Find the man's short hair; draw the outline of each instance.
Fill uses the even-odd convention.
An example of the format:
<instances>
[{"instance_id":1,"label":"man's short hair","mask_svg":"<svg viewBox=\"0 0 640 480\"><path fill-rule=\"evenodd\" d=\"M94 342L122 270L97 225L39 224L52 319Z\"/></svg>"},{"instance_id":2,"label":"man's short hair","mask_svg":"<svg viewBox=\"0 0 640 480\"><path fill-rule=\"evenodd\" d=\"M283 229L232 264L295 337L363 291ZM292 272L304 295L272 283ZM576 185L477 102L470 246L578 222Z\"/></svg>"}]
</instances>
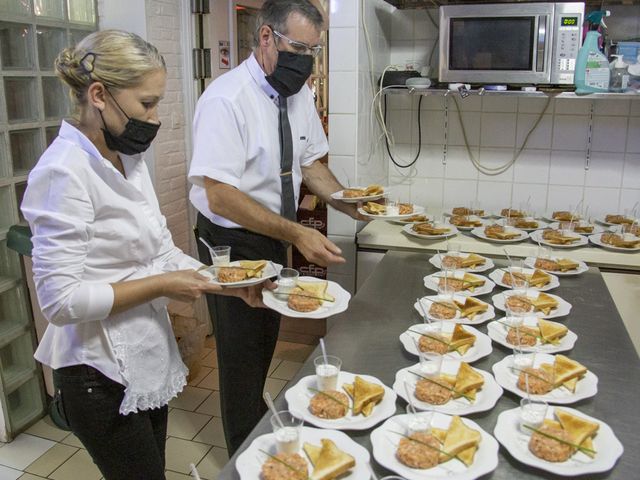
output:
<instances>
[{"instance_id":1,"label":"man's short hair","mask_svg":"<svg viewBox=\"0 0 640 480\"><path fill-rule=\"evenodd\" d=\"M260 28L265 25L271 26L275 30L283 34L287 35L287 21L291 13L297 13L301 15L311 22L318 30L322 30L324 26L324 18L322 14L314 4L309 0L266 0L259 12L256 22L256 26L254 34L254 45L258 47L259 43Z\"/></svg>"}]
</instances>

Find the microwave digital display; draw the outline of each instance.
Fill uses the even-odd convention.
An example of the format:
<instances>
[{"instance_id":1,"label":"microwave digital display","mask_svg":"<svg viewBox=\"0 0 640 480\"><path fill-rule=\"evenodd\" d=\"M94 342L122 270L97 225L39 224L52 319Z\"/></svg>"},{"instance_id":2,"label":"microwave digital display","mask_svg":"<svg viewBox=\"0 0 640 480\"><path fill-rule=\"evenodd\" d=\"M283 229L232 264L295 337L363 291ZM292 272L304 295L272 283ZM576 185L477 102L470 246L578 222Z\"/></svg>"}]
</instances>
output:
<instances>
[{"instance_id":1,"label":"microwave digital display","mask_svg":"<svg viewBox=\"0 0 640 480\"><path fill-rule=\"evenodd\" d=\"M577 26L578 24L578 17L562 17L562 21L561 25L564 26Z\"/></svg>"},{"instance_id":2,"label":"microwave digital display","mask_svg":"<svg viewBox=\"0 0 640 480\"><path fill-rule=\"evenodd\" d=\"M521 16L517 17L467 18L451 18L450 23L450 37L449 70L485 70L521 71L532 70L535 18L530 16Z\"/></svg>"}]
</instances>

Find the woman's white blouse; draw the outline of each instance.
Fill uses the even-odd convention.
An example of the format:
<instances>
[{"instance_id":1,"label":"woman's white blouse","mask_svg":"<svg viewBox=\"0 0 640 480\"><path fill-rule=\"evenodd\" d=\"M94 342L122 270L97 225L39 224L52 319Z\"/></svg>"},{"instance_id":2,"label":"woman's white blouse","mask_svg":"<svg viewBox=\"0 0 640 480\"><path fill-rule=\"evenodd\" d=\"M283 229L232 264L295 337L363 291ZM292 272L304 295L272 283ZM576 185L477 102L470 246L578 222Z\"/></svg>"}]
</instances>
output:
<instances>
[{"instance_id":1,"label":"woman's white blouse","mask_svg":"<svg viewBox=\"0 0 640 480\"><path fill-rule=\"evenodd\" d=\"M180 357L166 307L167 299L160 298L116 315L109 315L115 295L110 284L180 269L198 269L201 263L186 255L174 245L164 217L160 211L146 164L139 156L121 156L126 179L77 128L63 121L59 134L31 172L21 209L32 230L34 277L40 307L49 324L35 354L37 360L55 369L80 364L90 365L127 388L120 410L122 414L163 406L185 386L187 370Z\"/></svg>"}]
</instances>

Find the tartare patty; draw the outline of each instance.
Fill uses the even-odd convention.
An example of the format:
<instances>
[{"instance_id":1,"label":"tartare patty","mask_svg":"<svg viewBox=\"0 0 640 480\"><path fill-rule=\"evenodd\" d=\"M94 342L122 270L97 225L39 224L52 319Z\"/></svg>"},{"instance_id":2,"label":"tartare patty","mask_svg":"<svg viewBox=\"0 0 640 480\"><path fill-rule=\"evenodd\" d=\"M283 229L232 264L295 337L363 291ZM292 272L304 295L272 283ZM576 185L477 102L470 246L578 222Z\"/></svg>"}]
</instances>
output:
<instances>
[{"instance_id":1,"label":"tartare patty","mask_svg":"<svg viewBox=\"0 0 640 480\"><path fill-rule=\"evenodd\" d=\"M306 292L298 287L291 290L287 303L289 308L296 311L305 313L312 312L320 308L322 304L322 300L315 297L312 293Z\"/></svg>"},{"instance_id":2,"label":"tartare patty","mask_svg":"<svg viewBox=\"0 0 640 480\"><path fill-rule=\"evenodd\" d=\"M341 392L334 390L326 390L328 391L318 393L311 398L309 406L309 410L314 416L325 419L336 419L344 417L347 413L349 402L347 395Z\"/></svg>"},{"instance_id":3,"label":"tartare patty","mask_svg":"<svg viewBox=\"0 0 640 480\"><path fill-rule=\"evenodd\" d=\"M513 295L506 298L505 306L514 312L519 313L525 313L533 310L533 306L530 300L526 296L518 295Z\"/></svg>"},{"instance_id":4,"label":"tartare patty","mask_svg":"<svg viewBox=\"0 0 640 480\"><path fill-rule=\"evenodd\" d=\"M228 283L237 282L245 280L246 276L246 270L241 268L231 267L219 267L217 275L218 282L223 283Z\"/></svg>"},{"instance_id":5,"label":"tartare patty","mask_svg":"<svg viewBox=\"0 0 640 480\"><path fill-rule=\"evenodd\" d=\"M550 392L553 388L553 382L551 376L544 370L532 368L525 368L520 372L517 383L518 388L526 392L526 384L525 375L528 374L528 379L529 391L531 394L542 395Z\"/></svg>"},{"instance_id":6,"label":"tartare patty","mask_svg":"<svg viewBox=\"0 0 640 480\"><path fill-rule=\"evenodd\" d=\"M424 335L420 335L419 345L419 349L423 352L429 352L441 354L444 354L448 352L448 345L445 338L442 335L434 333L429 333L428 336ZM437 340L441 339L442 341Z\"/></svg>"},{"instance_id":7,"label":"tartare patty","mask_svg":"<svg viewBox=\"0 0 640 480\"><path fill-rule=\"evenodd\" d=\"M506 341L512 345L531 346L535 346L537 342L538 331L533 328L524 326L520 326L518 330L515 328L509 328L509 330L506 337ZM519 342L518 339L518 334L519 336Z\"/></svg>"},{"instance_id":8,"label":"tartare patty","mask_svg":"<svg viewBox=\"0 0 640 480\"><path fill-rule=\"evenodd\" d=\"M537 432L533 432L529 444L529 450L536 456L544 460L551 462L563 462L569 459L573 453L574 449L570 446L555 439L543 435ZM538 430L552 436L564 441L570 441L568 434L564 430L546 425L542 425Z\"/></svg>"},{"instance_id":9,"label":"tartare patty","mask_svg":"<svg viewBox=\"0 0 640 480\"><path fill-rule=\"evenodd\" d=\"M262 466L262 478L265 480L304 480L308 478L308 466L306 460L297 453L291 454L279 453L273 458L270 457Z\"/></svg>"},{"instance_id":10,"label":"tartare patty","mask_svg":"<svg viewBox=\"0 0 640 480\"><path fill-rule=\"evenodd\" d=\"M401 438L396 454L399 461L411 468L424 469L432 468L438 464L439 456L440 444L434 436L421 432L412 434L409 438Z\"/></svg>"},{"instance_id":11,"label":"tartare patty","mask_svg":"<svg viewBox=\"0 0 640 480\"><path fill-rule=\"evenodd\" d=\"M452 395L450 387L440 386L447 384L443 379L439 378L433 381L422 379L417 382L414 395L419 400L434 405L441 405L446 403L451 399ZM439 385L433 382L435 381L442 385Z\"/></svg>"},{"instance_id":12,"label":"tartare patty","mask_svg":"<svg viewBox=\"0 0 640 480\"><path fill-rule=\"evenodd\" d=\"M436 319L444 320L448 320L452 319L456 316L457 308L452 304L432 303L428 313Z\"/></svg>"}]
</instances>

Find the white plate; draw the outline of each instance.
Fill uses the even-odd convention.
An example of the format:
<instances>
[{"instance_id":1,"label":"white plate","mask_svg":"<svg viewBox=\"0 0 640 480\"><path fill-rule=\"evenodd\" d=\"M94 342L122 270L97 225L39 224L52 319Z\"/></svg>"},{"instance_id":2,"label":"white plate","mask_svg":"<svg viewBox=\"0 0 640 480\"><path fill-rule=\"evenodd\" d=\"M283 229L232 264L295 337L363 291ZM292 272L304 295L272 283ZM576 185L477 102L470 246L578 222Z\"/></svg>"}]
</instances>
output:
<instances>
[{"instance_id":1,"label":"white plate","mask_svg":"<svg viewBox=\"0 0 640 480\"><path fill-rule=\"evenodd\" d=\"M431 410L452 415L467 415L473 413L485 411L492 409L502 395L503 390L497 383L492 375L485 371L474 368L475 372L481 374L484 379L484 386L477 392L475 401L473 403L463 397L456 399L452 399L448 402L442 405L433 405L422 401L416 398L414 394L415 386L420 377L416 376L411 371L423 376L419 364L401 369L397 372L393 386L394 391L407 402L409 401L406 394L405 383L408 383L408 387L411 395L411 401L416 408L420 410L427 411ZM461 364L460 360L443 359L441 372L455 376Z\"/></svg>"},{"instance_id":2,"label":"white plate","mask_svg":"<svg viewBox=\"0 0 640 480\"><path fill-rule=\"evenodd\" d=\"M447 255L454 256L462 256L465 258L469 255L468 253L454 252L438 253L430 257L429 262L437 268L442 270L442 258ZM473 273L477 273L489 270L495 266L492 260L489 258L478 255L485 259L485 263L474 268L465 268L459 270Z\"/></svg>"},{"instance_id":3,"label":"white plate","mask_svg":"<svg viewBox=\"0 0 640 480\"><path fill-rule=\"evenodd\" d=\"M593 459L580 452L575 453L569 460L559 463L546 461L535 456L529 451L528 444L530 437L521 432L519 426L519 408L504 411L500 413L494 431L494 435L513 457L522 463L563 476L573 476L607 471L613 468L618 458L622 455L624 448L611 429L606 423L568 407L557 407L570 413L596 423L600 425L598 432L593 440L594 448L597 453ZM554 411L556 407L551 406L547 411L547 418L554 419Z\"/></svg>"},{"instance_id":4,"label":"white plate","mask_svg":"<svg viewBox=\"0 0 640 480\"><path fill-rule=\"evenodd\" d=\"M605 219L607 217L600 217L602 218L597 218L596 221L597 222L603 225L610 227L615 226L619 226L623 224L607 222ZM618 214L621 215L623 214Z\"/></svg>"},{"instance_id":5,"label":"white plate","mask_svg":"<svg viewBox=\"0 0 640 480\"><path fill-rule=\"evenodd\" d=\"M587 237L582 235L576 234L579 238L575 243L564 245L551 243L544 239L542 235L542 230L538 230L530 234L530 238L535 242L555 248L566 249L579 247L587 245L588 243Z\"/></svg>"},{"instance_id":6,"label":"white plate","mask_svg":"<svg viewBox=\"0 0 640 480\"><path fill-rule=\"evenodd\" d=\"M207 277L211 283L228 288L240 288L259 284L270 278L277 277L283 266L273 262L268 262L262 271L262 277L254 278L236 282L222 283L217 281L216 269L221 266L210 266L197 272ZM222 265L231 267L236 266L240 266L240 261L234 261L224 265Z\"/></svg>"},{"instance_id":7,"label":"white plate","mask_svg":"<svg viewBox=\"0 0 640 480\"><path fill-rule=\"evenodd\" d=\"M362 215L372 219L393 220L397 220L410 217L414 215L421 214L426 210L423 206L413 205L413 210L411 213L407 214L390 215L382 214L377 215L371 214L367 212L361 207L358 208L358 212Z\"/></svg>"},{"instance_id":8,"label":"white plate","mask_svg":"<svg viewBox=\"0 0 640 480\"><path fill-rule=\"evenodd\" d=\"M417 223L424 223L425 221L408 221L405 219L393 219L395 220L390 220L391 222L403 225L413 225ZM419 214L420 215L424 216L428 219L426 221L431 221L433 220L432 216L429 215L423 212L424 213ZM406 217L409 218L411 217Z\"/></svg>"},{"instance_id":9,"label":"white plate","mask_svg":"<svg viewBox=\"0 0 640 480\"><path fill-rule=\"evenodd\" d=\"M486 225L490 223L490 222L485 219L481 217L479 217L482 224L482 226L480 227L468 226L458 226L451 223L450 222L450 221L452 217L450 215L447 219L445 223L448 225L454 226L455 227L459 230L464 231L470 231L474 229L475 228L482 228Z\"/></svg>"},{"instance_id":10,"label":"white plate","mask_svg":"<svg viewBox=\"0 0 640 480\"><path fill-rule=\"evenodd\" d=\"M289 410L293 415L321 428L331 428L339 430L364 430L372 427L394 414L396 410L395 402L397 397L395 392L373 376L358 374L366 381L378 384L384 387L385 393L381 402L375 406L371 415L367 417L361 414L354 416L350 409L345 417L338 419L324 419L314 416L309 410L309 403L315 392L309 389L317 389L316 375L304 376L298 383L286 391L285 395ZM338 390L346 394L342 388L343 384L355 382L356 374L341 371L338 380ZM351 398L349 404L353 404Z\"/></svg>"},{"instance_id":11,"label":"white plate","mask_svg":"<svg viewBox=\"0 0 640 480\"><path fill-rule=\"evenodd\" d=\"M588 369L584 377L577 382L575 394L563 386L554 389L549 393L541 395L530 394L532 399L542 399L549 403L558 404L571 404L583 399L595 396L597 392L598 377ZM526 392L517 388L517 383L519 372L512 371L513 361L513 355L508 355L502 360L493 365L492 368L496 380L500 386L507 390L512 392L521 397L526 397ZM534 361L534 368L543 363L554 364L554 355L545 353L536 353Z\"/></svg>"},{"instance_id":12,"label":"white plate","mask_svg":"<svg viewBox=\"0 0 640 480\"><path fill-rule=\"evenodd\" d=\"M488 219L497 215L489 211L485 210L485 211L484 215L481 215L480 218L484 219ZM454 216L453 212L444 212L443 215L449 217L450 217Z\"/></svg>"},{"instance_id":13,"label":"white plate","mask_svg":"<svg viewBox=\"0 0 640 480\"><path fill-rule=\"evenodd\" d=\"M465 329L476 336L476 343L462 356L456 352L449 352L443 356L447 359L460 360L470 363L475 361L488 355L492 352L492 347L490 338L473 327L466 325ZM424 324L415 324L410 327L400 335L399 339L407 352L418 357L419 354L414 342L419 340L421 334L413 332L424 332L429 328ZM445 321L443 324L443 332L452 332L455 324Z\"/></svg>"},{"instance_id":14,"label":"white plate","mask_svg":"<svg viewBox=\"0 0 640 480\"><path fill-rule=\"evenodd\" d=\"M498 285L504 288L511 289L512 287L504 283L502 280L504 274L510 271L506 268L501 268L493 271L489 274L489 278L490 278ZM548 273L551 281L542 287L538 287L530 286L530 288L540 291L544 291L545 292L556 288L560 285L558 277L552 274ZM524 274L528 275L532 275L536 269L530 268L524 268ZM517 273L521 272L523 269L517 267L513 267L513 271Z\"/></svg>"},{"instance_id":15,"label":"white plate","mask_svg":"<svg viewBox=\"0 0 640 480\"><path fill-rule=\"evenodd\" d=\"M578 275L588 271L589 268L585 262L581 261L577 261L573 260L579 265L577 269L564 272L558 271L549 271L542 269L542 270L557 276L567 276ZM527 257L524 262L525 265L531 268L535 268L536 257ZM562 258L568 258L566 257L553 256L549 259L556 261Z\"/></svg>"},{"instance_id":16,"label":"white plate","mask_svg":"<svg viewBox=\"0 0 640 480\"><path fill-rule=\"evenodd\" d=\"M534 228L521 228L519 229L527 232L531 232L540 229L549 227L547 226L549 225L545 222L540 220L535 220L538 224L538 226ZM507 224L506 219L507 218L503 217L495 222L497 223L497 224L505 226Z\"/></svg>"},{"instance_id":17,"label":"white plate","mask_svg":"<svg viewBox=\"0 0 640 480\"><path fill-rule=\"evenodd\" d=\"M411 236L423 239L427 239L432 240L437 239L441 239L454 236L458 233L458 229L455 226L449 225L450 231L446 233L439 235L426 235L415 232L412 228L413 224L408 224L403 227L402 230L405 233Z\"/></svg>"},{"instance_id":18,"label":"white plate","mask_svg":"<svg viewBox=\"0 0 640 480\"><path fill-rule=\"evenodd\" d=\"M579 233L579 234L584 235L588 235L600 233L602 233L606 230L604 228L600 226L595 224L591 224L592 227L593 225L593 232L590 234ZM548 228L550 228L556 230L560 228L560 222L549 223Z\"/></svg>"},{"instance_id":19,"label":"white plate","mask_svg":"<svg viewBox=\"0 0 640 480\"><path fill-rule=\"evenodd\" d=\"M471 320L466 317L461 317L461 312L458 310L455 317L449 320L442 320L445 322L452 323L456 323L468 325L477 325L492 319L495 318L495 311L493 305L477 300L486 304L488 308L486 312L477 315ZM422 318L423 316L422 308L429 318L436 321L440 321L441 320L429 315L429 309L431 308L431 304L439 299L437 295L425 296L420 299L420 305L417 300L413 306ZM464 295L455 294L454 299L460 302L464 303L466 298Z\"/></svg>"},{"instance_id":20,"label":"white plate","mask_svg":"<svg viewBox=\"0 0 640 480\"><path fill-rule=\"evenodd\" d=\"M454 480L470 480L478 478L496 469L498 462L498 444L496 440L476 423L466 418L461 418L462 422L468 427L478 431L481 435L481 440L472 464L468 467L459 461L453 460L440 464L430 470L413 469L401 463L396 456L397 447L401 438L397 433L407 434L410 415L398 415L389 419L371 433L371 440L374 458L379 464L409 480L441 479ZM437 428L448 429L452 417L441 413L435 412L433 416L432 425Z\"/></svg>"},{"instance_id":21,"label":"white plate","mask_svg":"<svg viewBox=\"0 0 640 480\"><path fill-rule=\"evenodd\" d=\"M532 346L521 346L522 350L529 352L533 351L543 353L556 353L571 350L574 346L578 336L570 330L561 340L559 344L555 345L548 343L542 344L538 338L536 345ZM509 327L503 323L505 319L498 319L487 324L488 336L496 342L510 349L514 347L512 344L508 343L506 339ZM537 320L538 316L531 319L525 317L524 326L537 326ZM535 318L536 321L529 321Z\"/></svg>"},{"instance_id":22,"label":"white plate","mask_svg":"<svg viewBox=\"0 0 640 480\"><path fill-rule=\"evenodd\" d=\"M294 318L304 318L321 319L344 312L347 309L351 294L334 281L328 281L327 292L335 298L334 302L325 301L319 309L312 312L300 312L290 309L287 304L287 299L282 300L277 297L277 293L263 288L262 295L263 301L266 306L284 315ZM307 282L320 281L314 277L303 276L298 279Z\"/></svg>"},{"instance_id":23,"label":"white plate","mask_svg":"<svg viewBox=\"0 0 640 480\"><path fill-rule=\"evenodd\" d=\"M355 465L346 476L340 476L344 480L369 480L370 476L368 465L370 461L369 452L342 432L333 430L319 429L302 426L302 432L301 445L307 442L320 447L322 439L328 439L333 441L339 449L354 457ZM261 478L261 466L270 458L261 451L274 455L277 453L276 441L273 432L255 438L248 448L237 457L235 464L241 480L253 480ZM303 449L298 453L307 461L309 468L309 475L313 469L310 461Z\"/></svg>"},{"instance_id":24,"label":"white plate","mask_svg":"<svg viewBox=\"0 0 640 480\"><path fill-rule=\"evenodd\" d=\"M533 312L532 315L538 317L547 319L556 318L568 315L572 307L572 305L557 295L547 294L558 302L558 307L552 310L549 315L544 315L544 313L540 311ZM502 311L505 311L505 297L503 292L492 296L492 301L495 308ZM527 297L534 298L540 292L530 289L527 292Z\"/></svg>"},{"instance_id":25,"label":"white plate","mask_svg":"<svg viewBox=\"0 0 640 480\"><path fill-rule=\"evenodd\" d=\"M513 229L518 232L520 236L513 239L505 239L505 240L490 238L485 235L484 231L484 227L476 228L470 232L477 237L490 242L503 243L514 243L522 241L528 238L529 234L523 230Z\"/></svg>"},{"instance_id":26,"label":"white plate","mask_svg":"<svg viewBox=\"0 0 640 480\"><path fill-rule=\"evenodd\" d=\"M383 192L382 194L361 197L345 198L343 195L343 190L332 193L330 196L333 199L345 202L346 203L354 203L370 201L374 201L384 197L387 194ZM357 189L362 187L353 187Z\"/></svg>"},{"instance_id":27,"label":"white plate","mask_svg":"<svg viewBox=\"0 0 640 480\"><path fill-rule=\"evenodd\" d=\"M603 248L614 251L631 253L640 251L640 247L630 248L625 248L613 246L602 242L601 237L602 233L589 236L589 241L594 244Z\"/></svg>"},{"instance_id":28,"label":"white plate","mask_svg":"<svg viewBox=\"0 0 640 480\"><path fill-rule=\"evenodd\" d=\"M479 296L490 293L495 286L495 283L485 276L473 273L474 276L485 280L485 284L480 287L475 288L473 292L472 292L466 290L455 293L465 296ZM424 284L426 288L438 292L438 286L439 278L445 275L441 272L438 272L424 277ZM465 272L459 270L453 272L456 278Z\"/></svg>"}]
</instances>

